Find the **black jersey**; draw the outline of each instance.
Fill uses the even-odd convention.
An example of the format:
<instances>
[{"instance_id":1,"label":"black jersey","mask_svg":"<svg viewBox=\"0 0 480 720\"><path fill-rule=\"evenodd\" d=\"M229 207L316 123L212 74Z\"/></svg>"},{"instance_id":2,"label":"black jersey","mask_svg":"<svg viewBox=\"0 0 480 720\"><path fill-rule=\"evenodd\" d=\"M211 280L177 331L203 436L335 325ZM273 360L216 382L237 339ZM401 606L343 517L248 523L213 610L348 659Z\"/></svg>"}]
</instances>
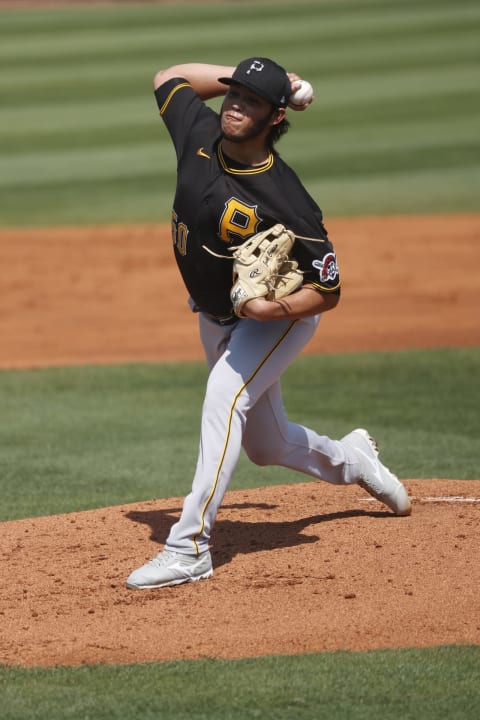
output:
<instances>
[{"instance_id":1,"label":"black jersey","mask_svg":"<svg viewBox=\"0 0 480 720\"><path fill-rule=\"evenodd\" d=\"M155 93L161 115L171 136L177 154L177 184L172 215L172 232L175 255L184 282L191 297L198 309L219 317L227 316L233 312L229 295L232 284L232 261L212 256L203 245L220 255L228 255L227 246L237 246L257 232L265 230L277 223L282 223L296 234L312 238L322 238L324 242L295 241L292 253L304 275L304 283L312 284L322 291L338 293L340 284L336 258L323 223L321 210L305 189L294 171L275 153L271 152L263 166L242 166L223 155L221 145L220 117L200 99L186 80L180 78L165 82Z\"/></svg>"}]
</instances>

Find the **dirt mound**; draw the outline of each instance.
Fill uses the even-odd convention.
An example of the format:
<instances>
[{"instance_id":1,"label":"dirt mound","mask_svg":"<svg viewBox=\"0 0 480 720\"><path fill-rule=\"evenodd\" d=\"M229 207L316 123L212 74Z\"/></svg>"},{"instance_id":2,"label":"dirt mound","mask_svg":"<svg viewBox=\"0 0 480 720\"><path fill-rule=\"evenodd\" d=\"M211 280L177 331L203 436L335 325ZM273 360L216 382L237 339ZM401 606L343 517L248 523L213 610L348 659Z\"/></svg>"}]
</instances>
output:
<instances>
[{"instance_id":1,"label":"dirt mound","mask_svg":"<svg viewBox=\"0 0 480 720\"><path fill-rule=\"evenodd\" d=\"M228 492L220 512L213 540L214 579L188 585L149 591L127 591L124 583L128 573L158 551L165 536L180 511L181 499L165 500L2 524L2 563L6 579L0 598L0 656L4 662L26 665L78 665L84 663L124 663L210 657L230 658L325 651L340 648L354 650L407 646L480 643L480 587L479 483L474 481L405 481L413 497L414 512L410 518L396 518L357 487L340 488L317 482Z\"/></svg>"}]
</instances>

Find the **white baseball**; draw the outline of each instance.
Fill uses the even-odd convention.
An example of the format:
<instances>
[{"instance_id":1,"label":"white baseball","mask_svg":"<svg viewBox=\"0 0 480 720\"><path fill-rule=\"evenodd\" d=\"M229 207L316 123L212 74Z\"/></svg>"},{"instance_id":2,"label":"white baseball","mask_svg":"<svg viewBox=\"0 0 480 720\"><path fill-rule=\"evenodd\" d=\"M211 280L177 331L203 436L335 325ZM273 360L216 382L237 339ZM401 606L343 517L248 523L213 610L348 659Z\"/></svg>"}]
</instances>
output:
<instances>
[{"instance_id":1,"label":"white baseball","mask_svg":"<svg viewBox=\"0 0 480 720\"><path fill-rule=\"evenodd\" d=\"M290 95L289 101L291 104L298 105L303 105L310 102L313 97L313 90L312 86L309 82L304 80L300 80L301 85L295 92Z\"/></svg>"}]
</instances>

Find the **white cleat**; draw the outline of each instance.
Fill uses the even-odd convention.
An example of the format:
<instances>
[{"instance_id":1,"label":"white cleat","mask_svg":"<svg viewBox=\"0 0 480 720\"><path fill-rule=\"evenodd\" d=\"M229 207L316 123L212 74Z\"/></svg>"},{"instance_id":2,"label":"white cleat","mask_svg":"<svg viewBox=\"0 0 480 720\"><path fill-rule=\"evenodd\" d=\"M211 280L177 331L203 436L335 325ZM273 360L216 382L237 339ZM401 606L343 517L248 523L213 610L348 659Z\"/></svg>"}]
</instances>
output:
<instances>
[{"instance_id":1,"label":"white cleat","mask_svg":"<svg viewBox=\"0 0 480 720\"><path fill-rule=\"evenodd\" d=\"M208 550L197 556L183 554L168 550L163 550L147 563L131 573L126 582L127 589L153 589L206 579L213 576L211 556Z\"/></svg>"},{"instance_id":2,"label":"white cleat","mask_svg":"<svg viewBox=\"0 0 480 720\"><path fill-rule=\"evenodd\" d=\"M411 514L411 503L407 492L404 486L392 472L380 462L377 444L365 429L359 428L351 432L340 440L356 452L360 466L360 478L357 483L372 496L387 506L398 516L407 516Z\"/></svg>"}]
</instances>

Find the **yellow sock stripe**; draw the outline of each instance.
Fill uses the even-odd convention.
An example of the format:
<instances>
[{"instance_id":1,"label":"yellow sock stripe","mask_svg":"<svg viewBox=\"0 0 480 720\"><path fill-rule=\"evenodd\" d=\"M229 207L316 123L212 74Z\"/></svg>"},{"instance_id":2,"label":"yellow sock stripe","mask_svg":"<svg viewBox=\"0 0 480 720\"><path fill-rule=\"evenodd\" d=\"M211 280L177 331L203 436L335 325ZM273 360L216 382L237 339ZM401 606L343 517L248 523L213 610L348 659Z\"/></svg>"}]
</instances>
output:
<instances>
[{"instance_id":1,"label":"yellow sock stripe","mask_svg":"<svg viewBox=\"0 0 480 720\"><path fill-rule=\"evenodd\" d=\"M246 381L241 387L235 396L230 409L226 436L221 457L216 473L212 490L202 509L201 516L201 525L197 534L193 537L193 541L195 548L196 555L200 554L197 542L197 538L201 535L204 529L206 511L214 495L216 490L227 449L230 435L234 408L239 397L246 387L250 384L267 361L283 341L297 321L295 320L290 325Z\"/></svg>"}]
</instances>

